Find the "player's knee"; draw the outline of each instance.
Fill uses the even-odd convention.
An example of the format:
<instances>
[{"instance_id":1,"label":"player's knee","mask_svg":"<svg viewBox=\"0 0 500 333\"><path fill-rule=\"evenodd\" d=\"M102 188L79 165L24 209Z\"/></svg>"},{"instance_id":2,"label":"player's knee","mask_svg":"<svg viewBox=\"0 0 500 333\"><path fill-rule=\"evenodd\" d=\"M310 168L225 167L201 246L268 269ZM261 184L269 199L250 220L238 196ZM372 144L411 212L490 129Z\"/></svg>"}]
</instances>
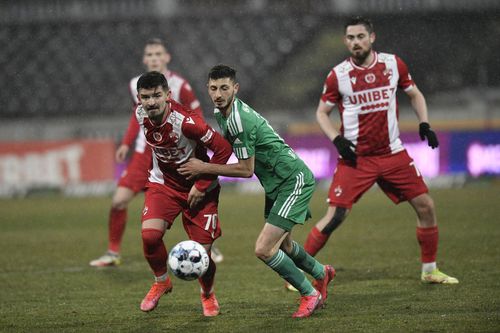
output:
<instances>
[{"instance_id":1,"label":"player's knee","mask_svg":"<svg viewBox=\"0 0 500 333\"><path fill-rule=\"evenodd\" d=\"M272 249L269 249L265 247L257 245L255 249L255 256L260 259L264 261L268 261L272 256Z\"/></svg>"},{"instance_id":2,"label":"player's knee","mask_svg":"<svg viewBox=\"0 0 500 333\"><path fill-rule=\"evenodd\" d=\"M419 200L418 204L416 207L417 212L419 216L424 216L433 215L434 213L435 208L433 199L429 196L427 195Z\"/></svg>"},{"instance_id":3,"label":"player's knee","mask_svg":"<svg viewBox=\"0 0 500 333\"><path fill-rule=\"evenodd\" d=\"M163 235L163 232L157 229L142 229L142 238L144 251L147 253L153 251L161 244Z\"/></svg>"},{"instance_id":4,"label":"player's knee","mask_svg":"<svg viewBox=\"0 0 500 333\"><path fill-rule=\"evenodd\" d=\"M117 210L123 210L127 208L129 201L124 199L113 199L111 206L112 209Z\"/></svg>"},{"instance_id":5,"label":"player's knee","mask_svg":"<svg viewBox=\"0 0 500 333\"><path fill-rule=\"evenodd\" d=\"M347 215L347 208L337 207L333 216L323 229L322 228L321 233L329 235L344 221Z\"/></svg>"}]
</instances>

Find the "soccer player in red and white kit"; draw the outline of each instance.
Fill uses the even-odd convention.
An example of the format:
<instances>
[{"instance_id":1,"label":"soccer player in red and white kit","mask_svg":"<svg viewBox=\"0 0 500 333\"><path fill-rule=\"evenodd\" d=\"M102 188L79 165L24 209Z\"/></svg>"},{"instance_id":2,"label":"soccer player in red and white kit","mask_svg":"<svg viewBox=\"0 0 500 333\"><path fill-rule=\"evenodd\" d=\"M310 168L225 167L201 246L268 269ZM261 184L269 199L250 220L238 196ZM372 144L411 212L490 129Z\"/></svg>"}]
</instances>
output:
<instances>
[{"instance_id":1,"label":"soccer player in red and white kit","mask_svg":"<svg viewBox=\"0 0 500 333\"><path fill-rule=\"evenodd\" d=\"M421 249L422 274L421 281L428 283L457 284L458 280L439 271L435 264L438 245L438 231L434 203L422 178L412 159L405 150L399 137L396 91L400 87L408 95L419 122L419 133L422 140L427 139L429 146L433 149L438 147L438 140L435 134L430 128L425 98L413 81L404 62L396 55L378 52L372 49L375 37L372 23L367 19L359 16L351 19L345 26L344 42L352 56L333 68L327 77L316 114L317 121L323 131L336 147L340 155L337 167L330 187L328 200L329 204L326 214L313 228L309 234L304 247L307 252L314 256L324 245L333 231L343 222L354 204L375 182L395 204L408 201L417 214L416 236ZM341 127L339 133L328 117L336 105L340 109Z\"/></svg>"},{"instance_id":2,"label":"soccer player in red and white kit","mask_svg":"<svg viewBox=\"0 0 500 333\"><path fill-rule=\"evenodd\" d=\"M151 164L151 149L147 146L144 134L140 130L135 113L131 113L129 124L121 143L116 152L115 157L116 161L120 163L124 162L131 147L135 145L135 150L126 169L120 177L117 188L113 196L108 221L108 248L105 254L90 262L91 266L98 267L113 266L121 264L120 248L127 221L127 208L129 203L137 194L143 190L147 181ZM188 81L176 73L168 69L171 58L164 41L158 38L153 38L146 42L143 55L143 63L148 71L157 71L162 73L167 79L173 99L183 105L203 116L200 104L193 91ZM139 103L136 86L140 75L130 80L129 89L132 99L134 111ZM222 261L223 257L219 250L213 247L212 258L217 262Z\"/></svg>"},{"instance_id":3,"label":"soccer player in red and white kit","mask_svg":"<svg viewBox=\"0 0 500 333\"><path fill-rule=\"evenodd\" d=\"M218 216L218 201L220 186L216 176L201 176L194 182L179 174L177 169L192 156L210 163L225 164L232 153L231 145L205 122L199 114L188 109L172 100L172 94L166 79L163 74L153 71L142 75L137 82L137 87L140 104L136 110L137 121L145 134L147 145L152 148L152 166L146 186L144 206L142 216L142 237L144 254L155 276L155 282L143 300L140 307L142 311L151 311L156 307L161 296L172 290L172 283L167 274L167 252L163 240L163 235L171 226L178 215L182 213L182 222L189 238L202 244L210 255L211 245L221 234ZM219 314L219 307L213 289L216 266L211 258L208 270L200 279L202 308L204 316L215 316ZM206 147L213 151L213 156L209 160Z\"/></svg>"}]
</instances>

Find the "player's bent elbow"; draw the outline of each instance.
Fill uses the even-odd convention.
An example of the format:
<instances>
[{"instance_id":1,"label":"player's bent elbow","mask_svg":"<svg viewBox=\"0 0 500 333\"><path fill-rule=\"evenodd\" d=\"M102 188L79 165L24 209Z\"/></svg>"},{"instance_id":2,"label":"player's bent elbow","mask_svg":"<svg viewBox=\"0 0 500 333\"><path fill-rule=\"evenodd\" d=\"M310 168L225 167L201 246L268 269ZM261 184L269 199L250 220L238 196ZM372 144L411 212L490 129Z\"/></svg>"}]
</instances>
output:
<instances>
[{"instance_id":1,"label":"player's bent elbow","mask_svg":"<svg viewBox=\"0 0 500 333\"><path fill-rule=\"evenodd\" d=\"M316 121L319 123L321 123L325 121L325 118L328 118L328 114L327 116L324 112L317 111L316 114Z\"/></svg>"}]
</instances>

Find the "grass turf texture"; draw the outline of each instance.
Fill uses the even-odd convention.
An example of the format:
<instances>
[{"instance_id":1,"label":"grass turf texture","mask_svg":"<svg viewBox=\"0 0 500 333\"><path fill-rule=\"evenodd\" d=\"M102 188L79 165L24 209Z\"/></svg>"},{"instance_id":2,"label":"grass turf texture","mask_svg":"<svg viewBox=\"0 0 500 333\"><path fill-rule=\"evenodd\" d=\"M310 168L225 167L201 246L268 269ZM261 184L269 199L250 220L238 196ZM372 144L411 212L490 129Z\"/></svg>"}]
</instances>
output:
<instances>
[{"instance_id":1,"label":"grass turf texture","mask_svg":"<svg viewBox=\"0 0 500 333\"><path fill-rule=\"evenodd\" d=\"M420 267L418 247L415 236L415 215L408 204L394 206L380 191L371 191L364 197L318 256L321 262L334 264L338 273L327 306L307 319L300 320L289 318L297 307L298 294L285 291L283 281L253 255L254 243L262 225L263 195L242 195L223 188L220 213L224 235L218 242L226 260L217 267L216 293L223 314L215 318L204 318L201 313L198 283L175 280L173 292L161 299L158 308L149 314L139 311L140 302L152 283L150 271L142 255L139 218L143 197L134 199L129 211L129 220L122 250L123 264L119 268L93 269L87 263L104 252L107 238L107 216L110 198L64 198L56 196L0 201L0 332L121 332L284 332L411 331L421 332L500 331L500 248L498 244L500 237L500 187L489 187L431 191L436 203L440 228L439 268L460 280L460 284L453 286L424 285L419 282ZM180 240L186 239L182 225L177 221L164 238L169 249ZM313 221L321 217L326 208L324 192L317 191L312 201ZM313 224L309 221L305 227L297 227L293 236L302 243Z\"/></svg>"}]
</instances>

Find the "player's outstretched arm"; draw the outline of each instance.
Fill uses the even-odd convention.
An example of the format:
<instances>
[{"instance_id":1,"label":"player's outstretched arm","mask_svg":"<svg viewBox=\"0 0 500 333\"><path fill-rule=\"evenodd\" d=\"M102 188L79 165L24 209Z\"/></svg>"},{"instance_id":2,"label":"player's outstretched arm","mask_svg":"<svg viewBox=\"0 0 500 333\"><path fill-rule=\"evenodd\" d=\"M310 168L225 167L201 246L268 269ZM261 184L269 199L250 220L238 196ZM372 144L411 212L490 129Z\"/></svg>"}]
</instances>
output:
<instances>
[{"instance_id":1,"label":"player's outstretched arm","mask_svg":"<svg viewBox=\"0 0 500 333\"><path fill-rule=\"evenodd\" d=\"M408 96L409 96L412 107L420 123L424 122L428 122L428 112L425 98L417 86L413 86L410 90L405 91Z\"/></svg>"},{"instance_id":2,"label":"player's outstretched arm","mask_svg":"<svg viewBox=\"0 0 500 333\"><path fill-rule=\"evenodd\" d=\"M231 145L219 134L208 125L205 122L203 118L193 113L192 116L186 117L183 122L182 127L183 134L188 138L194 140L213 151L213 155L208 164L217 163L225 164L231 155L232 151ZM194 186L201 192L205 192L212 184L216 177L205 175L196 179ZM193 177L187 179L193 179Z\"/></svg>"},{"instance_id":3,"label":"player's outstretched arm","mask_svg":"<svg viewBox=\"0 0 500 333\"><path fill-rule=\"evenodd\" d=\"M419 121L419 133L421 140L427 139L429 146L433 149L438 147L439 145L438 139L434 131L430 127L428 120L428 111L426 103L425 98L418 88L419 87L413 86L414 87L406 92L410 99L413 108L416 114Z\"/></svg>"},{"instance_id":4,"label":"player's outstretched arm","mask_svg":"<svg viewBox=\"0 0 500 333\"><path fill-rule=\"evenodd\" d=\"M330 139L337 149L339 153L344 159L353 161L355 162L357 157L354 151L355 150L355 146L352 142L345 138L341 136L330 119L330 114L335 106L330 105L320 100L316 113L316 118L319 125L322 130L329 139Z\"/></svg>"},{"instance_id":5,"label":"player's outstretched arm","mask_svg":"<svg viewBox=\"0 0 500 333\"><path fill-rule=\"evenodd\" d=\"M220 164L225 164L229 159L232 153L232 148L231 144L218 133L214 130L210 128L208 133L213 133L211 138L205 142L202 137L201 140L205 146L214 152L214 153L209 162L209 163ZM204 137L207 137L207 133Z\"/></svg>"},{"instance_id":6,"label":"player's outstretched arm","mask_svg":"<svg viewBox=\"0 0 500 333\"><path fill-rule=\"evenodd\" d=\"M204 162L195 158L192 158L178 169L179 173L191 179L201 174L219 175L228 177L251 178L254 172L255 162L255 157L251 156L250 158L238 160L238 163L225 164L225 165L209 163Z\"/></svg>"},{"instance_id":7,"label":"player's outstretched arm","mask_svg":"<svg viewBox=\"0 0 500 333\"><path fill-rule=\"evenodd\" d=\"M332 142L339 134L330 118L330 115L334 107L333 105L330 105L320 100L319 104L316 111L316 119L321 129Z\"/></svg>"}]
</instances>

